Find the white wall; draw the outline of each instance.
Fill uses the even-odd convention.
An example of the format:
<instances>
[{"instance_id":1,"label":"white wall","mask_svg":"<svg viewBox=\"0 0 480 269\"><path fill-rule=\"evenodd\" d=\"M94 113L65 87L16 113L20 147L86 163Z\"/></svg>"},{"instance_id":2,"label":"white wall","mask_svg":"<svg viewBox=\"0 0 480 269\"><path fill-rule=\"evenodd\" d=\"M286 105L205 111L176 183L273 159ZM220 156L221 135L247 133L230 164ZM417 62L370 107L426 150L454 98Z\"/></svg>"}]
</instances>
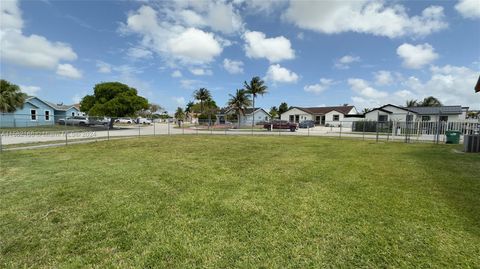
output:
<instances>
[{"instance_id":1,"label":"white wall","mask_svg":"<svg viewBox=\"0 0 480 269\"><path fill-rule=\"evenodd\" d=\"M270 117L264 110L260 109L258 110L256 110L253 114L249 114L244 116L241 116L241 124L252 124L253 118L254 116L255 118L255 123L266 121L270 121Z\"/></svg>"},{"instance_id":2,"label":"white wall","mask_svg":"<svg viewBox=\"0 0 480 269\"><path fill-rule=\"evenodd\" d=\"M290 116L293 115L295 120L295 116L298 115L299 117L299 122L306 120L315 120L315 117L312 115L308 113L297 108L293 108L281 114L280 119L283 120L289 121L290 120Z\"/></svg>"}]
</instances>

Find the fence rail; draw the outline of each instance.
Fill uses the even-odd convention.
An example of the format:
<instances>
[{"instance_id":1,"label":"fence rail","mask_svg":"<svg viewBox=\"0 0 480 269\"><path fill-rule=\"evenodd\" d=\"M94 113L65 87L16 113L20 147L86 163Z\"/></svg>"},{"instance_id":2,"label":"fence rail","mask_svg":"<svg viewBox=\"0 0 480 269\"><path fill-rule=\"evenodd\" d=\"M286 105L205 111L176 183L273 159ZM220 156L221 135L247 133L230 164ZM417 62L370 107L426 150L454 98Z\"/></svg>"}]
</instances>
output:
<instances>
[{"instance_id":1,"label":"fence rail","mask_svg":"<svg viewBox=\"0 0 480 269\"><path fill-rule=\"evenodd\" d=\"M317 136L382 141L398 141L410 143L420 142L439 143L446 142L446 131L458 131L462 134L478 134L480 130L480 121L450 122L402 122L394 121L388 122L366 121L341 121L325 126L304 126L307 128L298 128L294 131L287 129L279 129L275 127L269 131L265 128L270 122L259 122L254 125L228 121L221 124L215 121L205 120L193 123L182 121L154 119L132 119L112 120L108 117L88 117L88 122L82 121L84 117L67 117L43 115L35 115L36 119L32 119L31 115L17 115L13 118L0 113L0 150L27 146L32 147L54 144L69 144L129 137L135 137L169 135L271 135ZM464 143L462 138L459 143Z\"/></svg>"}]
</instances>

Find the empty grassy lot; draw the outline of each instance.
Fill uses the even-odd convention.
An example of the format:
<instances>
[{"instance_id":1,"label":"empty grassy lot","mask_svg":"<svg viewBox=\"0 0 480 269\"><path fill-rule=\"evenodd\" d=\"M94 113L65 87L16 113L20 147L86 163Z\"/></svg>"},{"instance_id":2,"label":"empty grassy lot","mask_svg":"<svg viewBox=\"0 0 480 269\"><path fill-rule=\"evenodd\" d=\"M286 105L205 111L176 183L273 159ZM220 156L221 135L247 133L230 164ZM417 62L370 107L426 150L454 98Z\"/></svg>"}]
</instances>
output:
<instances>
[{"instance_id":1,"label":"empty grassy lot","mask_svg":"<svg viewBox=\"0 0 480 269\"><path fill-rule=\"evenodd\" d=\"M454 153L455 146L420 144L382 143L309 137L213 137L192 135L121 140L30 151L4 152L0 155L0 268L79 267L155 267L178 268L205 267L218 268L285 267L369 267L480 268L480 155Z\"/></svg>"}]
</instances>

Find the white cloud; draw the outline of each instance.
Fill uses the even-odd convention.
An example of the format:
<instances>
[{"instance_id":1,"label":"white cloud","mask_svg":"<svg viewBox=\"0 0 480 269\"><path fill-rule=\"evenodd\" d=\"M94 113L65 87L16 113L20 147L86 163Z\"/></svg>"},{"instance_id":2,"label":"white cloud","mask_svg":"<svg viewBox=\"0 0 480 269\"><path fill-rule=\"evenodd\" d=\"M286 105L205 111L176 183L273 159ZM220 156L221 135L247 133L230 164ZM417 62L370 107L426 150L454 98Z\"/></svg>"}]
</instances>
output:
<instances>
[{"instance_id":1,"label":"white cloud","mask_svg":"<svg viewBox=\"0 0 480 269\"><path fill-rule=\"evenodd\" d=\"M167 11L172 19L176 20L176 23L181 23L191 27L210 28L211 30L229 34L242 30L243 24L241 17L232 3L228 3L225 1L177 1L173 7Z\"/></svg>"},{"instance_id":2,"label":"white cloud","mask_svg":"<svg viewBox=\"0 0 480 269\"><path fill-rule=\"evenodd\" d=\"M455 8L463 17L473 19L478 18L476 19L480 18L480 1L478 0L460 0L455 6Z\"/></svg>"},{"instance_id":3,"label":"white cloud","mask_svg":"<svg viewBox=\"0 0 480 269\"><path fill-rule=\"evenodd\" d=\"M97 61L96 67L97 65L97 71L100 73L110 73L112 72L112 68L111 65L105 62L101 61Z\"/></svg>"},{"instance_id":4,"label":"white cloud","mask_svg":"<svg viewBox=\"0 0 480 269\"><path fill-rule=\"evenodd\" d=\"M305 91L308 92L316 94L319 94L323 92L336 82L331 79L321 78L320 81L320 83L310 85L306 85L304 88Z\"/></svg>"},{"instance_id":5,"label":"white cloud","mask_svg":"<svg viewBox=\"0 0 480 269\"><path fill-rule=\"evenodd\" d=\"M138 47L133 47L128 49L127 54L130 57L136 59L147 59L151 58L153 54L151 51L144 48Z\"/></svg>"},{"instance_id":6,"label":"white cloud","mask_svg":"<svg viewBox=\"0 0 480 269\"><path fill-rule=\"evenodd\" d=\"M428 64L429 64L438 58L438 54L435 52L433 47L428 43L416 45L417 46L406 43L404 43L397 48L397 54L402 58L404 67L409 68L415 69L419 69Z\"/></svg>"},{"instance_id":7,"label":"white cloud","mask_svg":"<svg viewBox=\"0 0 480 269\"><path fill-rule=\"evenodd\" d=\"M228 72L231 74L239 74L243 73L243 63L244 62L240 61L231 60L227 58L223 60L223 66L227 72Z\"/></svg>"},{"instance_id":8,"label":"white cloud","mask_svg":"<svg viewBox=\"0 0 480 269\"><path fill-rule=\"evenodd\" d=\"M296 82L299 78L297 74L285 68L280 66L279 64L274 64L276 65L270 65L267 71L266 78L267 79L274 82L287 83L292 83Z\"/></svg>"},{"instance_id":9,"label":"white cloud","mask_svg":"<svg viewBox=\"0 0 480 269\"><path fill-rule=\"evenodd\" d=\"M291 44L289 40L283 36L276 37L272 38L266 38L265 34L261 32L253 31L246 31L243 37L246 43L245 46L246 55L250 58L264 58L268 59L271 63L278 62L295 58L295 51L291 48Z\"/></svg>"},{"instance_id":10,"label":"white cloud","mask_svg":"<svg viewBox=\"0 0 480 269\"><path fill-rule=\"evenodd\" d=\"M198 88L196 87L202 82L198 80L184 79L180 81L180 84L181 88L188 89Z\"/></svg>"},{"instance_id":11,"label":"white cloud","mask_svg":"<svg viewBox=\"0 0 480 269\"><path fill-rule=\"evenodd\" d=\"M173 71L175 72L172 72L171 76L175 78L177 78L182 77L182 75L181 71L177 70Z\"/></svg>"},{"instance_id":12,"label":"white cloud","mask_svg":"<svg viewBox=\"0 0 480 269\"><path fill-rule=\"evenodd\" d=\"M182 107L185 106L186 102L185 103L185 98L183 97L172 97L172 98L175 102L177 105L178 106Z\"/></svg>"},{"instance_id":13,"label":"white cloud","mask_svg":"<svg viewBox=\"0 0 480 269\"><path fill-rule=\"evenodd\" d=\"M423 10L420 15L410 17L407 13L405 7L397 3L388 4L382 1L374 1L360 0L358 1L291 1L289 7L282 17L288 21L303 29L313 30L322 33L330 34L346 32L353 32L364 33L393 38L409 35L418 36L424 36L448 27L445 19L443 8L438 6L430 6Z\"/></svg>"},{"instance_id":14,"label":"white cloud","mask_svg":"<svg viewBox=\"0 0 480 269\"><path fill-rule=\"evenodd\" d=\"M257 14L260 13L271 14L278 9L279 9L286 5L289 2L286 0L260 0L262 1L254 0L234 0L233 3L237 5L245 5L246 8L249 13Z\"/></svg>"},{"instance_id":15,"label":"white cloud","mask_svg":"<svg viewBox=\"0 0 480 269\"><path fill-rule=\"evenodd\" d=\"M82 73L80 71L70 64L59 64L56 72L58 75L74 79L78 79L82 77Z\"/></svg>"},{"instance_id":16,"label":"white cloud","mask_svg":"<svg viewBox=\"0 0 480 269\"><path fill-rule=\"evenodd\" d=\"M144 5L136 11L129 14L127 21L120 29L121 33L133 33L142 36L141 45L143 48L150 49L158 53L165 60L173 64L176 62L189 65L196 64L205 64L210 62L222 52L225 42L211 33L192 27L188 27L178 24L174 21L160 21L156 10L149 6Z\"/></svg>"},{"instance_id":17,"label":"white cloud","mask_svg":"<svg viewBox=\"0 0 480 269\"><path fill-rule=\"evenodd\" d=\"M208 63L221 53L223 49L218 41L214 37L214 35L195 28L189 28L180 34L168 40L167 45L169 51L178 58L186 62L199 63Z\"/></svg>"},{"instance_id":18,"label":"white cloud","mask_svg":"<svg viewBox=\"0 0 480 269\"><path fill-rule=\"evenodd\" d=\"M207 75L211 75L213 74L211 70L200 68L192 68L189 70L193 75L202 76Z\"/></svg>"},{"instance_id":19,"label":"white cloud","mask_svg":"<svg viewBox=\"0 0 480 269\"><path fill-rule=\"evenodd\" d=\"M1 60L28 67L50 69L55 69L61 61L72 61L77 59L77 55L69 45L64 43L50 41L44 37L35 34L29 35L22 34L23 22L17 1L2 1L0 12L1 16L0 25L0 41L1 39L0 54Z\"/></svg>"},{"instance_id":20,"label":"white cloud","mask_svg":"<svg viewBox=\"0 0 480 269\"><path fill-rule=\"evenodd\" d=\"M360 57L351 55L346 55L340 58L335 61L334 67L338 69L349 69L351 63L358 62L360 61Z\"/></svg>"},{"instance_id":21,"label":"white cloud","mask_svg":"<svg viewBox=\"0 0 480 269\"><path fill-rule=\"evenodd\" d=\"M394 81L394 77L391 72L383 70L381 70L374 73L375 79L375 84L382 86L386 85L390 85Z\"/></svg>"},{"instance_id":22,"label":"white cloud","mask_svg":"<svg viewBox=\"0 0 480 269\"><path fill-rule=\"evenodd\" d=\"M41 89L40 87L36 86L19 85L20 88L22 92L23 92L30 96L35 96Z\"/></svg>"},{"instance_id":23,"label":"white cloud","mask_svg":"<svg viewBox=\"0 0 480 269\"><path fill-rule=\"evenodd\" d=\"M388 97L388 92L378 90L370 86L368 82L362 79L356 78L348 78L348 83L355 94L352 98L353 103L361 107L366 107L379 106L387 103Z\"/></svg>"},{"instance_id":24,"label":"white cloud","mask_svg":"<svg viewBox=\"0 0 480 269\"><path fill-rule=\"evenodd\" d=\"M470 106L471 109L480 109L480 94L474 92L473 88L478 78L478 72L467 67L446 65L441 67L437 66L433 66L429 69L430 73L428 78L424 80L412 76L404 80L400 83L394 83L389 87L395 90L388 92L383 92L372 88L367 81L360 79L349 79L348 82L354 94L352 98L353 103L360 107L374 107L390 103L398 105L404 105L407 100L414 99L421 100L426 97L433 96L437 98L445 105L457 105Z\"/></svg>"}]
</instances>

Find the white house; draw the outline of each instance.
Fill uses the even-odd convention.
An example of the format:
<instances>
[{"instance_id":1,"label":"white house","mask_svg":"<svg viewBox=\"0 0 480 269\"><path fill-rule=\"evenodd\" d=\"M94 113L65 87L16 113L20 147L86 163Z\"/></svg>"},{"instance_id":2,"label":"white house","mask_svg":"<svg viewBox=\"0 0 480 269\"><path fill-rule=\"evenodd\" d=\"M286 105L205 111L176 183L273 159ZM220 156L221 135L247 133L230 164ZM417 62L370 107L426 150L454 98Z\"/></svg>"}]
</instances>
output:
<instances>
[{"instance_id":1,"label":"white house","mask_svg":"<svg viewBox=\"0 0 480 269\"><path fill-rule=\"evenodd\" d=\"M307 120L314 120L316 125L340 125L345 119L346 115L357 115L358 113L354 106L334 106L330 107L293 107L281 114L280 118L287 121L297 123Z\"/></svg>"},{"instance_id":2,"label":"white house","mask_svg":"<svg viewBox=\"0 0 480 269\"><path fill-rule=\"evenodd\" d=\"M240 124L243 125L251 125L254 119L255 119L255 123L259 123L263 122L270 121L271 117L271 115L266 111L262 108L247 108L244 112L244 114L240 116ZM237 116L235 111L232 109L222 109L217 115L217 123L220 124L225 124L229 115L233 116Z\"/></svg>"},{"instance_id":3,"label":"white house","mask_svg":"<svg viewBox=\"0 0 480 269\"><path fill-rule=\"evenodd\" d=\"M448 121L452 122L465 121L467 117L468 107L456 106L423 107L402 107L389 104L376 108L364 114L362 118L369 121L380 121L378 122L397 121L403 122L412 121L435 122L440 121L446 122Z\"/></svg>"}]
</instances>

